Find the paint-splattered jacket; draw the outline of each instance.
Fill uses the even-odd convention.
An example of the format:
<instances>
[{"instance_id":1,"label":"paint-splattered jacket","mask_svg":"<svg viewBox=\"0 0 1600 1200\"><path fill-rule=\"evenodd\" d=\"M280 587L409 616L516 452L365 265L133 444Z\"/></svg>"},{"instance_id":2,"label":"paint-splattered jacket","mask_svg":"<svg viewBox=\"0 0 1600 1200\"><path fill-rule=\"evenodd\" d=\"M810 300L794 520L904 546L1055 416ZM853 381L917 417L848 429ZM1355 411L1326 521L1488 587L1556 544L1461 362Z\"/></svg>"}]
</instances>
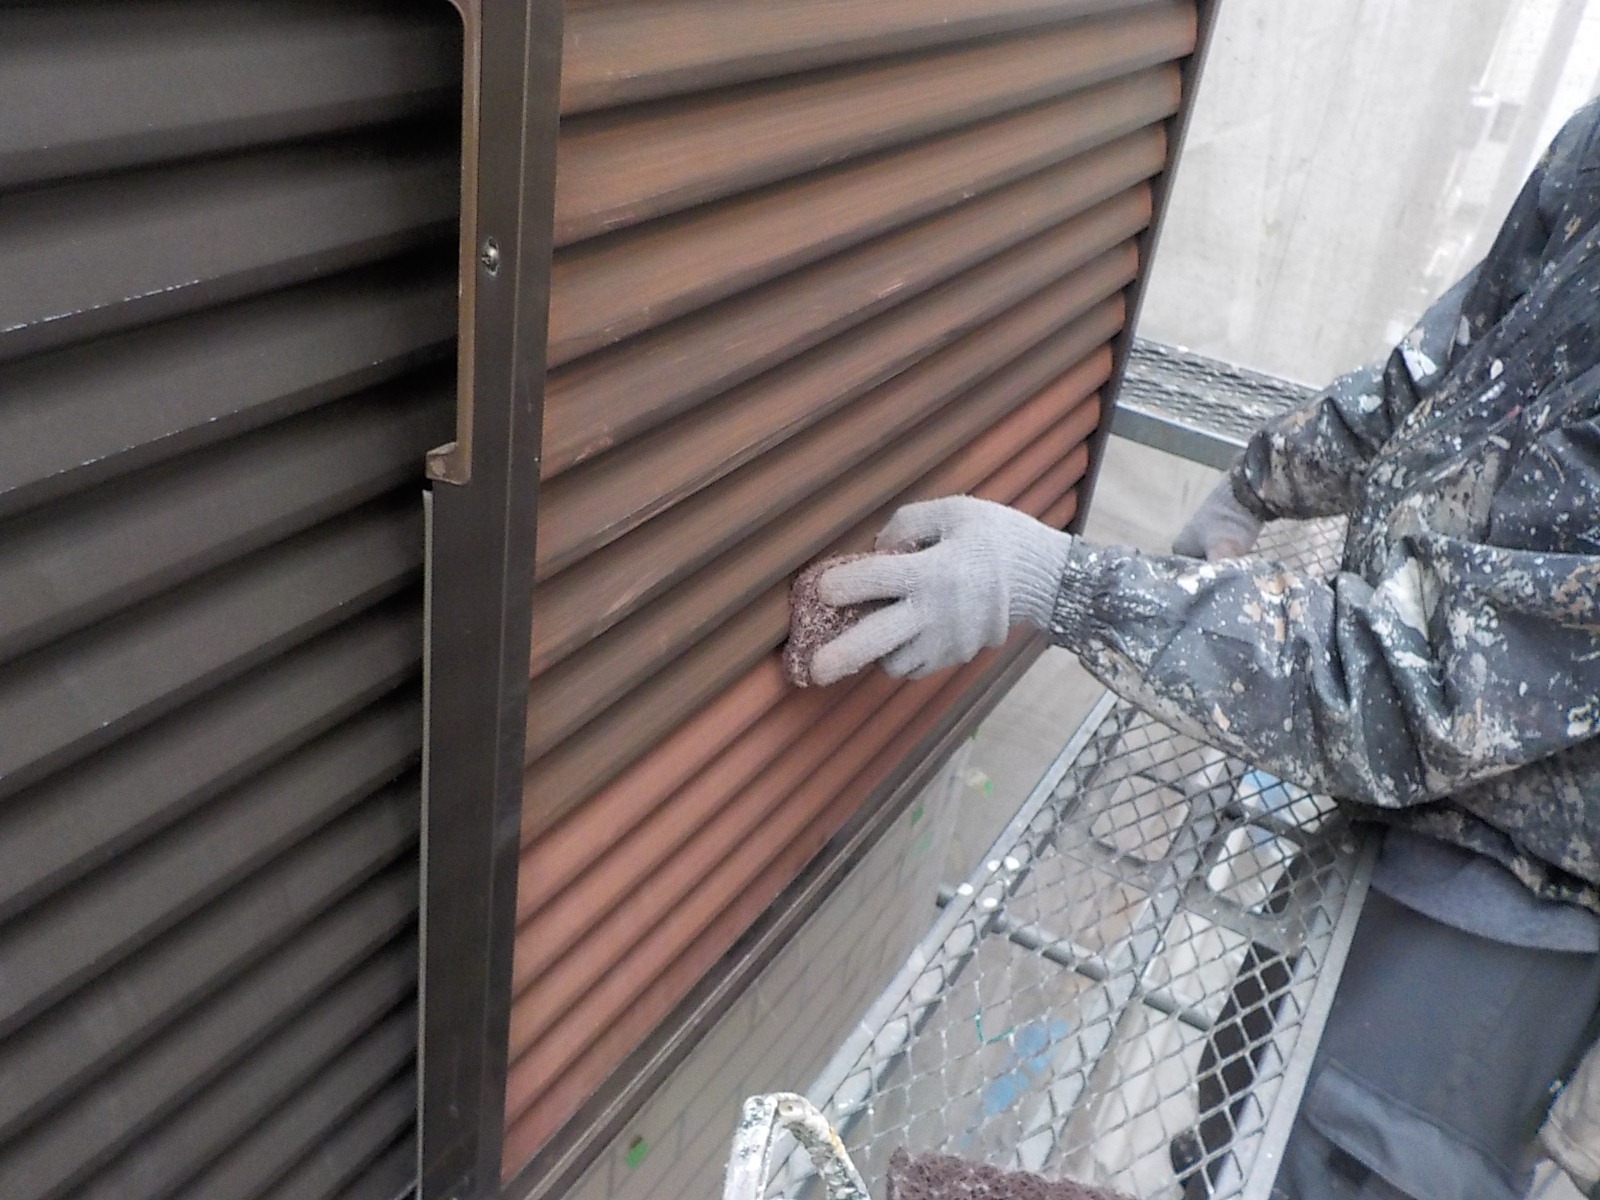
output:
<instances>
[{"instance_id":1,"label":"paint-splattered jacket","mask_svg":"<svg viewBox=\"0 0 1600 1200\"><path fill-rule=\"evenodd\" d=\"M1276 420L1252 440L1231 477L1238 500L1266 519L1350 514L1342 571L1326 584L1252 560L1213 564L1076 545L1059 593L1051 633L1113 689L1172 724L1288 779L1358 805L1370 815L1484 854L1506 865L1539 896L1600 908L1600 107L1597 100L1570 120L1526 185L1483 263L1435 305L1386 363L1345 376L1303 409Z\"/></svg>"}]
</instances>

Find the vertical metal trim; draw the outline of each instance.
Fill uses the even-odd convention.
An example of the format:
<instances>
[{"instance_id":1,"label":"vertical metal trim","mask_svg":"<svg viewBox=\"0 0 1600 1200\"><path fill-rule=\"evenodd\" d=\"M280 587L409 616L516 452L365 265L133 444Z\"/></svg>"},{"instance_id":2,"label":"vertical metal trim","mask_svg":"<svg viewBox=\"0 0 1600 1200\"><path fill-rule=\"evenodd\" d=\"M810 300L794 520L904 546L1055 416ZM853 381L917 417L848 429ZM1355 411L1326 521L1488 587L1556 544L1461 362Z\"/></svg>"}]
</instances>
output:
<instances>
[{"instance_id":1,"label":"vertical metal trim","mask_svg":"<svg viewBox=\"0 0 1600 1200\"><path fill-rule=\"evenodd\" d=\"M478 189L482 94L482 0L449 0L461 17L463 28L463 54L461 157L461 199L459 220L458 341L455 440L429 451L426 457L426 472L429 479L463 486L471 480L474 414L476 313L477 282L480 265L492 275L498 271L500 249L493 239L487 239L481 252L478 247Z\"/></svg>"},{"instance_id":2,"label":"vertical metal trim","mask_svg":"<svg viewBox=\"0 0 1600 1200\"><path fill-rule=\"evenodd\" d=\"M475 295L471 341L463 341L478 402L470 406L472 460L469 483L433 489L431 497L425 840L424 946L419 1061L419 1200L474 1200L499 1194L534 552L552 229L562 12L559 0L481 0L481 56L474 236L498 248L493 261L472 257Z\"/></svg>"},{"instance_id":3,"label":"vertical metal trim","mask_svg":"<svg viewBox=\"0 0 1600 1200\"><path fill-rule=\"evenodd\" d=\"M1195 49L1181 67L1182 86L1179 112L1167 122L1169 141L1164 169L1153 181L1152 218L1138 240L1138 275L1128 291L1128 308L1124 326L1114 342L1111 379L1103 390L1104 401L1101 422L1088 441L1090 466L1079 486L1080 503L1067 531L1081 535L1089 514L1117 408L1117 403L1148 285L1153 258L1165 220L1175 169L1189 130L1197 90L1223 0L1196 0L1197 24Z\"/></svg>"}]
</instances>

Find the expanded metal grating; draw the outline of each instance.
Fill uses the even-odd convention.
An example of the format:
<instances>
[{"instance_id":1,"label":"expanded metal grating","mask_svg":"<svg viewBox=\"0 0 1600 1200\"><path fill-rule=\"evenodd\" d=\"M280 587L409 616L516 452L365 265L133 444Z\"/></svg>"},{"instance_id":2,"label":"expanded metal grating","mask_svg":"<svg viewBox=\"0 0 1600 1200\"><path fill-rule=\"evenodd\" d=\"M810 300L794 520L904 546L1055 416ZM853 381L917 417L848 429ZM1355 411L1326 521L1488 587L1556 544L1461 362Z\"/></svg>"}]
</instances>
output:
<instances>
[{"instance_id":1,"label":"expanded metal grating","mask_svg":"<svg viewBox=\"0 0 1600 1200\"><path fill-rule=\"evenodd\" d=\"M941 897L942 916L809 1093L840 1133L864 1177L879 1193L893 1149L945 1153L1121 1189L1140 1200L1267 1196L1365 892L1371 854L1331 801L1277 781L1106 696L1091 714L971 879ZM1323 574L1339 561L1341 522L1275 526L1261 554ZM822 1194L803 1155L780 1161L767 1195L807 1199Z\"/></svg>"},{"instance_id":2,"label":"expanded metal grating","mask_svg":"<svg viewBox=\"0 0 1600 1200\"><path fill-rule=\"evenodd\" d=\"M1221 469L1226 468L1255 431L1270 419L1304 403L1314 392L1301 385L1171 346L1139 339L1133 343L1120 389L1113 428L1117 434Z\"/></svg>"}]
</instances>

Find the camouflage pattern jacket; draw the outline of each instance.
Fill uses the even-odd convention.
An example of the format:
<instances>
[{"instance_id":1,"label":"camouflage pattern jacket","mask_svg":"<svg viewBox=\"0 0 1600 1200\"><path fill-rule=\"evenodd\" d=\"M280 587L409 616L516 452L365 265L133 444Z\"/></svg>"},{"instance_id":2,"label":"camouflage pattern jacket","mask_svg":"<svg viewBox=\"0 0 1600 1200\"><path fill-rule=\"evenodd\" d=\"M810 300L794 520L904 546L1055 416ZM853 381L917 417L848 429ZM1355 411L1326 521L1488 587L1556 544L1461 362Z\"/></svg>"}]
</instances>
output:
<instances>
[{"instance_id":1,"label":"camouflage pattern jacket","mask_svg":"<svg viewBox=\"0 0 1600 1200\"><path fill-rule=\"evenodd\" d=\"M1350 515L1341 573L1320 583L1268 562L1245 560L1213 564L1075 544L1058 596L1050 633L1114 690L1174 726L1307 788L1331 795L1378 819L1490 856L1542 897L1600 908L1600 106L1597 100L1570 120L1526 184L1485 260L1431 309L1385 363L1353 373L1254 436L1231 476L1237 499L1264 519Z\"/></svg>"}]
</instances>

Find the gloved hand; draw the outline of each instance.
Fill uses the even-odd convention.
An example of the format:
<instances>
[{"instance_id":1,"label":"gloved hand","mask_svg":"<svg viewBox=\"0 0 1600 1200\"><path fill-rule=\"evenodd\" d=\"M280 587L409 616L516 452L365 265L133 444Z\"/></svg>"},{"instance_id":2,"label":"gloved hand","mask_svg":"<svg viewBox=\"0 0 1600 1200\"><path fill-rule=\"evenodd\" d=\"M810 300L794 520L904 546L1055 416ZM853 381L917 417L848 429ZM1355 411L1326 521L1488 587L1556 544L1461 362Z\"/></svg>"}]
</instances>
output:
<instances>
[{"instance_id":1,"label":"gloved hand","mask_svg":"<svg viewBox=\"0 0 1600 1200\"><path fill-rule=\"evenodd\" d=\"M1585 1196L1600 1196L1600 1044L1590 1049L1552 1107L1540 1131L1540 1140L1545 1150L1567 1173Z\"/></svg>"},{"instance_id":2,"label":"gloved hand","mask_svg":"<svg viewBox=\"0 0 1600 1200\"><path fill-rule=\"evenodd\" d=\"M906 506L898 511L877 538L878 550L914 548L913 552L874 556L833 568L818 580L818 597L826 604L841 606L877 600L894 600L815 652L811 672L815 683L830 684L881 658L890 676L918 678L973 658L983 647L1001 645L1013 624L1026 619L1042 627L1049 622L1073 538L1020 512L996 503L967 496L955 496Z\"/></svg>"},{"instance_id":3,"label":"gloved hand","mask_svg":"<svg viewBox=\"0 0 1600 1200\"><path fill-rule=\"evenodd\" d=\"M1243 556L1253 548L1262 527L1262 522L1239 503L1234 494L1230 477L1224 475L1173 540L1172 549L1175 554L1212 561Z\"/></svg>"}]
</instances>

